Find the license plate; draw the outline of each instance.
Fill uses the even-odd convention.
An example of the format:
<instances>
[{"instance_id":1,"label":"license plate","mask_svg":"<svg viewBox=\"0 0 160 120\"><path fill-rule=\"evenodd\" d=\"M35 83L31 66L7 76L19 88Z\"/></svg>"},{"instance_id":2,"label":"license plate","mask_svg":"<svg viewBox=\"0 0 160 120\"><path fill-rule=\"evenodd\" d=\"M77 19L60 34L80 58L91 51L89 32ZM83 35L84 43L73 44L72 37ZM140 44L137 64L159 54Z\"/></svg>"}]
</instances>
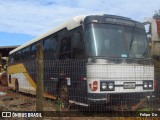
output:
<instances>
[{"instance_id":1,"label":"license plate","mask_svg":"<svg viewBox=\"0 0 160 120\"><path fill-rule=\"evenodd\" d=\"M135 89L135 82L124 82L124 89Z\"/></svg>"}]
</instances>

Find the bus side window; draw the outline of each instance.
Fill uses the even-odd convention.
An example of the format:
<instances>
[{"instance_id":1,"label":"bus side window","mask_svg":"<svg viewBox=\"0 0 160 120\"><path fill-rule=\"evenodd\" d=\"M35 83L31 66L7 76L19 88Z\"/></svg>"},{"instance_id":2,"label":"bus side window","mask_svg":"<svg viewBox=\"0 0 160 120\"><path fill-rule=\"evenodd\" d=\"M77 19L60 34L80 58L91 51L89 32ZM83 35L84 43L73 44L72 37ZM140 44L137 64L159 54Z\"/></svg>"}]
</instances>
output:
<instances>
[{"instance_id":1,"label":"bus side window","mask_svg":"<svg viewBox=\"0 0 160 120\"><path fill-rule=\"evenodd\" d=\"M26 50L25 58L28 59L30 54L30 47L27 47Z\"/></svg>"},{"instance_id":2,"label":"bus side window","mask_svg":"<svg viewBox=\"0 0 160 120\"><path fill-rule=\"evenodd\" d=\"M71 39L72 38L68 37L66 38L65 38L61 41L60 54L59 58L62 59L71 59Z\"/></svg>"},{"instance_id":3,"label":"bus side window","mask_svg":"<svg viewBox=\"0 0 160 120\"><path fill-rule=\"evenodd\" d=\"M29 57L30 47L28 47L22 50L21 59L24 60L28 59Z\"/></svg>"},{"instance_id":4,"label":"bus side window","mask_svg":"<svg viewBox=\"0 0 160 120\"><path fill-rule=\"evenodd\" d=\"M75 32L72 40L73 40L72 44L73 42L72 46L73 50L73 59L81 59L85 58L85 52L84 47L84 43L82 38L80 32Z\"/></svg>"},{"instance_id":5,"label":"bus side window","mask_svg":"<svg viewBox=\"0 0 160 120\"><path fill-rule=\"evenodd\" d=\"M24 60L25 59L24 54L25 56L25 49L23 49L21 55L21 59Z\"/></svg>"},{"instance_id":6,"label":"bus side window","mask_svg":"<svg viewBox=\"0 0 160 120\"><path fill-rule=\"evenodd\" d=\"M20 61L21 57L21 51L19 51L15 53L15 61L18 62Z\"/></svg>"},{"instance_id":7,"label":"bus side window","mask_svg":"<svg viewBox=\"0 0 160 120\"><path fill-rule=\"evenodd\" d=\"M30 55L31 59L35 58L36 56L36 44L35 44L31 46L31 50Z\"/></svg>"},{"instance_id":8,"label":"bus side window","mask_svg":"<svg viewBox=\"0 0 160 120\"><path fill-rule=\"evenodd\" d=\"M57 47L57 41L56 37L52 37L54 38L49 38L44 41L44 51L46 52L55 51Z\"/></svg>"}]
</instances>

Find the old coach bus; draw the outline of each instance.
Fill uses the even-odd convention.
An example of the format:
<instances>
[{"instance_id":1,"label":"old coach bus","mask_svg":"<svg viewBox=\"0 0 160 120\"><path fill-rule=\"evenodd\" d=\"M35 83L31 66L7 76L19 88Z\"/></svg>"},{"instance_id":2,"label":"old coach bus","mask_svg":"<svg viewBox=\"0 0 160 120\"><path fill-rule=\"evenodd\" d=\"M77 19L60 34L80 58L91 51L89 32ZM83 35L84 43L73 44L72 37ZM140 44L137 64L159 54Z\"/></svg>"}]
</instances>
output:
<instances>
[{"instance_id":1,"label":"old coach bus","mask_svg":"<svg viewBox=\"0 0 160 120\"><path fill-rule=\"evenodd\" d=\"M44 96L55 98L55 99L60 98L65 104L72 103L85 106L89 106L93 103L96 104L109 102L118 96L123 98L127 96L130 98L136 95L140 97L150 95L155 89L154 82L155 84L154 75L154 67L150 55L144 27L142 23L133 20L129 18L112 15L92 15L88 16L78 16L53 29L46 33L11 51L9 56L8 77L8 81L9 87L17 91L33 94L36 94L36 68L35 64L36 54L36 44L43 44L44 54Z\"/></svg>"}]
</instances>

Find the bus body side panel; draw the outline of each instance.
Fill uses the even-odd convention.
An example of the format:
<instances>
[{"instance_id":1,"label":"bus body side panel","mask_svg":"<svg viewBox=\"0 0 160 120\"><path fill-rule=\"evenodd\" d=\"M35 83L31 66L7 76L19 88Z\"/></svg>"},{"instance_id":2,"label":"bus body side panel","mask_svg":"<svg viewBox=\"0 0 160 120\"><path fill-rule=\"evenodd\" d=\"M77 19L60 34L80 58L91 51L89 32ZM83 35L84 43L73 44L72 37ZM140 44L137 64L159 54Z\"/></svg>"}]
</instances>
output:
<instances>
[{"instance_id":1,"label":"bus body side panel","mask_svg":"<svg viewBox=\"0 0 160 120\"><path fill-rule=\"evenodd\" d=\"M71 70L66 69L66 71L67 75L66 73L67 78L71 78L70 79L70 82L69 79L66 79L67 81L68 86L69 90L69 92L70 100L78 103L85 103L86 105L87 101L87 87L86 72L86 64L85 60L73 60L68 63L68 68Z\"/></svg>"},{"instance_id":2,"label":"bus body side panel","mask_svg":"<svg viewBox=\"0 0 160 120\"><path fill-rule=\"evenodd\" d=\"M10 87L15 90L16 88L15 89L16 85L16 80L18 83L19 91L32 94L35 94L36 89L36 85L32 78L28 72L28 70L27 70L25 65L21 63L18 64L9 66L8 69L8 73L11 79L10 81L9 79L9 87Z\"/></svg>"}]
</instances>

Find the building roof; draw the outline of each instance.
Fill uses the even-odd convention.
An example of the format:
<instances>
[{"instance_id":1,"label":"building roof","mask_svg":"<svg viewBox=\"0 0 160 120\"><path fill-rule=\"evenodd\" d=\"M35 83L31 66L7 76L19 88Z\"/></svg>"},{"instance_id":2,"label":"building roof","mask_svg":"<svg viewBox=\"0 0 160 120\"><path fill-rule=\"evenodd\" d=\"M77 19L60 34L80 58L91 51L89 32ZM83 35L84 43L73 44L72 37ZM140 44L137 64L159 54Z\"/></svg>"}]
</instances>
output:
<instances>
[{"instance_id":1,"label":"building roof","mask_svg":"<svg viewBox=\"0 0 160 120\"><path fill-rule=\"evenodd\" d=\"M18 45L14 45L16 46L0 46L0 49L4 49L11 48L16 48L20 46Z\"/></svg>"}]
</instances>

